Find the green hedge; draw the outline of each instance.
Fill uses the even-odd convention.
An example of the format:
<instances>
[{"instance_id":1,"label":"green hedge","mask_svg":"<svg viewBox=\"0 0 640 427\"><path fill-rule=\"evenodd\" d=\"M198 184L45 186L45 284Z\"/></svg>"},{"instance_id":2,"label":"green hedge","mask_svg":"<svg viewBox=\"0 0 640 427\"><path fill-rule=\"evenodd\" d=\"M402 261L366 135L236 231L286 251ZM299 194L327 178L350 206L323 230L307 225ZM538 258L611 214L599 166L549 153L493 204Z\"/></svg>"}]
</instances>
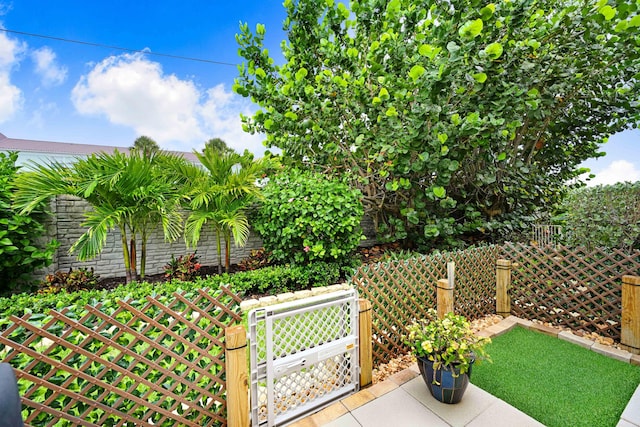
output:
<instances>
[{"instance_id":1,"label":"green hedge","mask_svg":"<svg viewBox=\"0 0 640 427\"><path fill-rule=\"evenodd\" d=\"M8 317L12 315L21 316L26 313L40 313L45 314L52 309L60 310L67 307L72 311L77 313L84 312L84 304L113 303L118 299L130 298L134 300L143 299L148 295L169 295L176 291L188 291L200 288L218 289L222 285L226 285L239 295L262 294L272 294L334 284L339 281L345 268L337 264L318 262L302 266L275 266L232 274L224 274L190 282L177 281L162 283L133 283L121 286L111 290L90 290L66 293L36 295L32 294L19 294L0 299L0 313L4 314L0 322L0 329L4 329L9 322Z\"/></svg>"},{"instance_id":2,"label":"green hedge","mask_svg":"<svg viewBox=\"0 0 640 427\"><path fill-rule=\"evenodd\" d=\"M586 247L590 249L597 247L606 248L618 248L628 251L635 249L640 249L640 182L631 183L627 182L608 185L583 188L570 192L560 208L567 213L558 217L565 225L565 245L572 247Z\"/></svg>"}]
</instances>

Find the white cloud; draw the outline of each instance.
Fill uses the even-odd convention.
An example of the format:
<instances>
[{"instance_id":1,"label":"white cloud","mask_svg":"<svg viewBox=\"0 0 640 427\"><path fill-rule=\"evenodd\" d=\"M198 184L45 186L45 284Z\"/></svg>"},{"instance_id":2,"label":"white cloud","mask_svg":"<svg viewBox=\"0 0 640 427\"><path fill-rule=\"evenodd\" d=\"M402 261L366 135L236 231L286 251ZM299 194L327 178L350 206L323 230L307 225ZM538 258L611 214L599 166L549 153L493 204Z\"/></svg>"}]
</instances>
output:
<instances>
[{"instance_id":1,"label":"white cloud","mask_svg":"<svg viewBox=\"0 0 640 427\"><path fill-rule=\"evenodd\" d=\"M206 131L209 136L207 140L211 138L220 138L226 142L229 147L234 149L241 154L246 149L258 155L262 155L266 149L261 142L265 139L263 135L256 134L252 135L243 131L240 114L251 115L254 111L253 106L249 101L234 93L226 91L223 84L220 84L207 91L207 99L202 108L201 113L203 118Z\"/></svg>"},{"instance_id":2,"label":"white cloud","mask_svg":"<svg viewBox=\"0 0 640 427\"><path fill-rule=\"evenodd\" d=\"M20 109L23 101L22 93L20 89L11 83L10 74L11 70L19 61L19 56L26 47L22 44L15 40L8 38L5 33L0 33L0 123L7 121Z\"/></svg>"},{"instance_id":3,"label":"white cloud","mask_svg":"<svg viewBox=\"0 0 640 427\"><path fill-rule=\"evenodd\" d=\"M138 134L149 136L160 144L164 142L201 140L205 137L197 120L196 114L199 106L200 93L193 82L181 80L174 75L164 75L160 64L146 60L142 54L126 54L107 58L95 66L88 75L82 76L72 91L72 100L77 110L82 114L104 115L113 123L133 128Z\"/></svg>"},{"instance_id":4,"label":"white cloud","mask_svg":"<svg viewBox=\"0 0 640 427\"><path fill-rule=\"evenodd\" d=\"M49 47L43 47L36 50L31 53L31 57L35 63L36 67L35 70L42 78L44 86L51 86L60 85L66 81L68 71L66 67L58 65L56 62L56 55Z\"/></svg>"},{"instance_id":5,"label":"white cloud","mask_svg":"<svg viewBox=\"0 0 640 427\"><path fill-rule=\"evenodd\" d=\"M628 181L633 182L640 181L640 171L635 164L625 160L617 160L612 162L601 171L595 174L595 178L587 182L587 186L603 185L607 185Z\"/></svg>"},{"instance_id":6,"label":"white cloud","mask_svg":"<svg viewBox=\"0 0 640 427\"><path fill-rule=\"evenodd\" d=\"M72 91L72 100L78 112L82 114L105 115L111 123L133 128L137 134L149 136L166 149L189 151L202 148L207 140L217 137L223 139L231 147L241 152L246 148L259 155L264 152L260 136L246 134L242 130L239 112L250 113L251 104L219 85L204 91L192 81L163 73L161 65L145 58L143 54L124 54L119 56L112 56L93 66L90 72L81 78Z\"/></svg>"}]
</instances>

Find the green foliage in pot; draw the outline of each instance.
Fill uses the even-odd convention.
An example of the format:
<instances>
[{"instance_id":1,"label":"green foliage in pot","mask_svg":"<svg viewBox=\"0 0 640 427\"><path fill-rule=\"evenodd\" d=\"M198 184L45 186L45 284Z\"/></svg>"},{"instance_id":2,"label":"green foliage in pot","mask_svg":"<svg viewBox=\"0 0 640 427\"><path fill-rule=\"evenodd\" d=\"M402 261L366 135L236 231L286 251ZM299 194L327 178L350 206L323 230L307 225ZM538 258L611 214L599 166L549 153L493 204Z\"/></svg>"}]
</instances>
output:
<instances>
[{"instance_id":1,"label":"green foliage in pot","mask_svg":"<svg viewBox=\"0 0 640 427\"><path fill-rule=\"evenodd\" d=\"M438 318L436 310L429 309L425 318L415 321L407 327L407 335L403 337L405 344L409 346L414 354L418 357L424 357L433 362L434 369L456 365L462 374L467 373L473 361L486 360L491 360L486 352L485 345L491 342L490 338L476 336L472 330L468 321L465 317L451 312L447 313L443 319Z\"/></svg>"}]
</instances>

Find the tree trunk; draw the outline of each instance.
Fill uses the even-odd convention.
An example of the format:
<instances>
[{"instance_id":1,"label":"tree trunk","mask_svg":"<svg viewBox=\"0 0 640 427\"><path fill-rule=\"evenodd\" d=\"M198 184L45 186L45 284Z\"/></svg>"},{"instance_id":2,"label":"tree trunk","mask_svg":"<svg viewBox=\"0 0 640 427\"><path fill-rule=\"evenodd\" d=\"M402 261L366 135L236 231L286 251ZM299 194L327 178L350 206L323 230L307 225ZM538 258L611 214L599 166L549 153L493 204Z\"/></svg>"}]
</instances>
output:
<instances>
[{"instance_id":1,"label":"tree trunk","mask_svg":"<svg viewBox=\"0 0 640 427\"><path fill-rule=\"evenodd\" d=\"M137 264L136 244L135 235L132 235L131 239L130 240L130 251L129 249L130 256L131 276L133 281L138 281L137 268L136 264Z\"/></svg>"},{"instance_id":2,"label":"tree trunk","mask_svg":"<svg viewBox=\"0 0 640 427\"><path fill-rule=\"evenodd\" d=\"M142 231L141 236L141 243L140 276L140 280L144 280L145 276L146 264L147 242L147 238L146 231Z\"/></svg>"},{"instance_id":3,"label":"tree trunk","mask_svg":"<svg viewBox=\"0 0 640 427\"><path fill-rule=\"evenodd\" d=\"M231 236L229 231L225 232L225 270L228 274L230 271L230 260L231 240Z\"/></svg>"},{"instance_id":4,"label":"tree trunk","mask_svg":"<svg viewBox=\"0 0 640 427\"><path fill-rule=\"evenodd\" d=\"M217 244L218 264L218 273L222 275L222 258L221 237L221 230L217 230L216 232Z\"/></svg>"},{"instance_id":5,"label":"tree trunk","mask_svg":"<svg viewBox=\"0 0 640 427\"><path fill-rule=\"evenodd\" d=\"M127 241L126 230L124 227L120 227L121 235L121 240L125 269L125 282L129 284L132 280L131 272L130 259Z\"/></svg>"}]
</instances>

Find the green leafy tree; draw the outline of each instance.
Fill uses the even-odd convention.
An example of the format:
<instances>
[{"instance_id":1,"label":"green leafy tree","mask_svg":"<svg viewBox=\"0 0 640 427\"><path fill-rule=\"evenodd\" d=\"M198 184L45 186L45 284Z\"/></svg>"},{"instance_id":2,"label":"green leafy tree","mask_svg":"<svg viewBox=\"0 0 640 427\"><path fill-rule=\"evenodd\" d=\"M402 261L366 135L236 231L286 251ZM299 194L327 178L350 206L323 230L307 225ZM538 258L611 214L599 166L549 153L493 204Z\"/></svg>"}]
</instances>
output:
<instances>
[{"instance_id":1,"label":"green leafy tree","mask_svg":"<svg viewBox=\"0 0 640 427\"><path fill-rule=\"evenodd\" d=\"M149 157L158 152L160 148L156 141L146 136L140 136L135 140L133 145L128 149L132 150L136 150L144 156Z\"/></svg>"},{"instance_id":2,"label":"green leafy tree","mask_svg":"<svg viewBox=\"0 0 640 427\"><path fill-rule=\"evenodd\" d=\"M265 248L276 262L308 263L314 261L345 262L355 251L362 238L361 222L363 213L360 191L352 189L345 183L318 173L289 170L274 176L264 188L264 198L255 220L254 227L261 237Z\"/></svg>"},{"instance_id":3,"label":"green leafy tree","mask_svg":"<svg viewBox=\"0 0 640 427\"><path fill-rule=\"evenodd\" d=\"M640 249L640 182L632 183L628 182L611 185L601 185L578 189L571 191L561 205L564 214L556 217L556 221L561 220L564 225L564 233L565 244L572 247L584 247L591 249L595 247L612 248L618 248L628 251L635 249Z\"/></svg>"},{"instance_id":4,"label":"green leafy tree","mask_svg":"<svg viewBox=\"0 0 640 427\"><path fill-rule=\"evenodd\" d=\"M47 164L33 164L33 170L21 173L15 181L17 189L14 200L15 207L22 213L28 213L50 197L63 194L76 196L85 200L92 206L86 213L83 225L89 228L70 248L70 252L77 252L80 261L94 258L102 251L109 231L115 229L120 231L127 283L138 279L137 262L137 246L140 241L140 278L145 278L146 246L150 231L161 225L166 239L174 240L182 234L182 218L179 211L183 188L171 174L179 167L187 163L182 157L160 151L146 154L133 149L128 155L119 152L94 154L85 159L80 159L71 166L55 162Z\"/></svg>"},{"instance_id":5,"label":"green leafy tree","mask_svg":"<svg viewBox=\"0 0 640 427\"><path fill-rule=\"evenodd\" d=\"M13 182L19 172L19 167L15 164L18 157L16 152L0 153L0 275L3 279L0 288L0 295L6 295L13 292L30 290L35 281L33 275L36 269L50 265L58 243L54 240L47 244L39 244L39 240L45 235L45 228L42 222L43 216L43 204L37 205L29 215L18 214L11 206L11 200L16 189Z\"/></svg>"},{"instance_id":6,"label":"green leafy tree","mask_svg":"<svg viewBox=\"0 0 640 427\"><path fill-rule=\"evenodd\" d=\"M211 149L219 153L223 153L223 154L235 152L232 148L228 147L228 146L225 141L219 138L212 138L205 143L205 148L207 147L211 147ZM203 151L204 153L204 148Z\"/></svg>"},{"instance_id":7,"label":"green leafy tree","mask_svg":"<svg viewBox=\"0 0 640 427\"><path fill-rule=\"evenodd\" d=\"M262 107L251 117L243 117L246 131L266 133L268 146L280 147L294 164L303 164L338 175L346 174L362 192L365 209L373 218L381 236L391 240L401 239L426 245L458 243L460 235L494 239L514 229L524 229L537 211L548 211L566 192L565 182L583 172L576 167L586 159L599 156L600 144L606 137L640 121L640 19L638 2L596 2L515 0L510 2L482 3L472 0L373 0L351 1L349 6L333 0L285 0L287 18L284 25L289 39L281 44L285 62L278 66L263 45L265 26L258 24L254 33L244 23L237 37L240 55L245 58L233 90L252 99Z\"/></svg>"},{"instance_id":8,"label":"green leafy tree","mask_svg":"<svg viewBox=\"0 0 640 427\"><path fill-rule=\"evenodd\" d=\"M265 159L254 160L253 155L247 151L242 155L229 151L220 152L218 148L207 144L202 153L194 152L204 168L194 166L185 171L185 178L189 185L188 195L190 212L185 225L185 237L189 245L198 246L202 229L208 223L216 233L219 272L222 272L222 241L225 241L225 269L229 272L230 262L231 240L237 245L244 245L248 239L250 230L246 210L247 206L261 195L257 183L269 161Z\"/></svg>"}]
</instances>

